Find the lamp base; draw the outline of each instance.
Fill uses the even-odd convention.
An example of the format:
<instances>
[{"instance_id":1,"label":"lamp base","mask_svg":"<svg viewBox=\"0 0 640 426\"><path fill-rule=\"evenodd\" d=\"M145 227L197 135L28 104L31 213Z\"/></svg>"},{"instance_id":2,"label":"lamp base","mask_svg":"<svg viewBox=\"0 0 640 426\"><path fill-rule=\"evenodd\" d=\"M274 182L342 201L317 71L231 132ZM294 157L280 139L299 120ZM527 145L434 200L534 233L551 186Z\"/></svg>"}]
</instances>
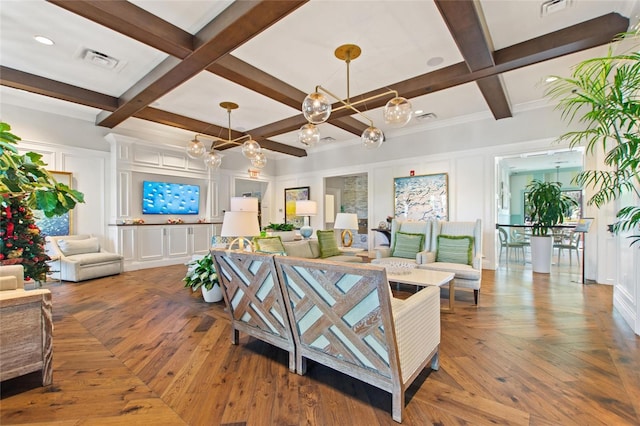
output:
<instances>
[{"instance_id":1,"label":"lamp base","mask_svg":"<svg viewBox=\"0 0 640 426\"><path fill-rule=\"evenodd\" d=\"M313 232L313 228L310 226L302 226L300 229L300 234L304 239L308 239L312 236Z\"/></svg>"},{"instance_id":2,"label":"lamp base","mask_svg":"<svg viewBox=\"0 0 640 426\"><path fill-rule=\"evenodd\" d=\"M227 249L228 250L233 250L234 243L238 245L238 251L246 251L253 252L254 250L254 246L252 241L247 238L243 237L239 237L232 240ZM246 243L246 248L245 246Z\"/></svg>"},{"instance_id":3,"label":"lamp base","mask_svg":"<svg viewBox=\"0 0 640 426\"><path fill-rule=\"evenodd\" d=\"M351 247L351 246L353 242L353 235L351 231L347 229L344 229L341 234L341 238L342 246L345 247Z\"/></svg>"}]
</instances>

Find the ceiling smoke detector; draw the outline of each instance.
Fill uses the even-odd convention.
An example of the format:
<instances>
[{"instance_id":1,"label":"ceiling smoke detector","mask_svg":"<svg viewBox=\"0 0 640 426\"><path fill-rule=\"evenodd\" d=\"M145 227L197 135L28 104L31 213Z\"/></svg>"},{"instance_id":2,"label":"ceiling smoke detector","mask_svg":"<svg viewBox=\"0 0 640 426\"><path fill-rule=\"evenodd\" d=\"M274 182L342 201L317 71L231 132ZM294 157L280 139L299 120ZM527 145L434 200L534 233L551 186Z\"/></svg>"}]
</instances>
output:
<instances>
[{"instance_id":1,"label":"ceiling smoke detector","mask_svg":"<svg viewBox=\"0 0 640 426\"><path fill-rule=\"evenodd\" d=\"M571 5L571 0L546 0L541 5L541 16L546 16L550 14L558 12L565 9Z\"/></svg>"},{"instance_id":2,"label":"ceiling smoke detector","mask_svg":"<svg viewBox=\"0 0 640 426\"><path fill-rule=\"evenodd\" d=\"M336 139L330 136L326 136L328 137L324 137L319 140L322 142L334 142Z\"/></svg>"},{"instance_id":3,"label":"ceiling smoke detector","mask_svg":"<svg viewBox=\"0 0 640 426\"><path fill-rule=\"evenodd\" d=\"M84 61L100 67L106 69L115 70L119 68L120 61L103 53L90 49L86 49L81 57Z\"/></svg>"}]
</instances>

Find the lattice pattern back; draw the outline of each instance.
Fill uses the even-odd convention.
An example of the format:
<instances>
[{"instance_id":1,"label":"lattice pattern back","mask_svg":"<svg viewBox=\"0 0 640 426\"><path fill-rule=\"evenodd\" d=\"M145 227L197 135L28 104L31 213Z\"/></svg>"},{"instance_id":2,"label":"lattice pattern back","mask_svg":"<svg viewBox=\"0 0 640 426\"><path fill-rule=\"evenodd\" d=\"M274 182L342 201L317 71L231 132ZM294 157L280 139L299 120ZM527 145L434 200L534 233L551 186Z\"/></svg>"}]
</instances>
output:
<instances>
[{"instance_id":1,"label":"lattice pattern back","mask_svg":"<svg viewBox=\"0 0 640 426\"><path fill-rule=\"evenodd\" d=\"M229 309L234 320L239 321L273 334L284 337L288 335L286 325L286 311L280 296L275 268L270 255L241 253L240 257L232 252L218 253L214 254L219 268L218 275L225 289Z\"/></svg>"},{"instance_id":2,"label":"lattice pattern back","mask_svg":"<svg viewBox=\"0 0 640 426\"><path fill-rule=\"evenodd\" d=\"M281 280L285 287L285 298L289 298L289 307L300 338L300 345L304 348L316 350L333 356L341 360L369 370L374 370L386 377L391 377L389 362L389 346L381 313L379 291L383 290L388 292L386 280L380 285L384 277L382 272L364 269L361 274L347 273L341 272L334 263L329 271L322 263L305 263L305 267L282 264L287 261L276 258Z\"/></svg>"}]
</instances>

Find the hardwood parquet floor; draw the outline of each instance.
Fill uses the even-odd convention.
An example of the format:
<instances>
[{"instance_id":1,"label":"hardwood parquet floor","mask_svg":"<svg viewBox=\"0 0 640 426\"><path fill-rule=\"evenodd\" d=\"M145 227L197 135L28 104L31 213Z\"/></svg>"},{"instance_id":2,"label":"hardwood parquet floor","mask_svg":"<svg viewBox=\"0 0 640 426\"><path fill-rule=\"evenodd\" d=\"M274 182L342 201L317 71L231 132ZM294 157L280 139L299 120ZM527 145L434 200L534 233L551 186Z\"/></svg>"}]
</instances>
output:
<instances>
[{"instance_id":1,"label":"hardwood parquet floor","mask_svg":"<svg viewBox=\"0 0 640 426\"><path fill-rule=\"evenodd\" d=\"M53 294L54 318L54 385L40 388L38 373L1 383L0 424L113 425L392 425L390 394L312 362L305 377L288 372L286 352L243 335L239 346L230 345L230 329L223 303L208 304L181 285L186 267L181 265L131 272L81 283L48 284ZM484 273L479 307L472 306L472 292L457 291L455 314L442 314L442 339L439 372L426 369L408 391L403 425L640 425L640 341L612 307L612 287L601 285L580 285L578 274L558 266L550 275L532 274L530 267L514 264ZM442 305L447 304L447 289L442 290ZM409 289L401 289L396 295L405 298Z\"/></svg>"}]
</instances>

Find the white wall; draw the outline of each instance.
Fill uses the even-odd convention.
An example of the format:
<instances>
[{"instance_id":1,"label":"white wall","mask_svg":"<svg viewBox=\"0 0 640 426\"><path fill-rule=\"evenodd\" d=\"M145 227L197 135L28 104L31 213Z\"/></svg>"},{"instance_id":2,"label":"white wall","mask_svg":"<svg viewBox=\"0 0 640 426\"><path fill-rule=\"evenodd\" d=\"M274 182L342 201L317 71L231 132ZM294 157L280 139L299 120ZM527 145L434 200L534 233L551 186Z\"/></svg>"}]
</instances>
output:
<instances>
[{"instance_id":1,"label":"white wall","mask_svg":"<svg viewBox=\"0 0 640 426\"><path fill-rule=\"evenodd\" d=\"M441 122L426 126L421 133L410 135L401 130L387 136L387 140L379 150L366 150L357 142L341 142L340 152L318 148L307 157L271 161L260 177L266 181L274 180L264 204L271 209L264 217L264 222L282 222L284 218L284 187L311 186L311 198L318 201L321 214L311 218L311 227L321 230L325 221L323 178L356 173L367 173L369 185L369 223L375 224L393 213L393 177L408 176L411 169L417 174L448 173L450 220L483 219L485 268L494 268L496 261L496 242L494 225L496 220L496 175L495 158L549 148L556 137L568 130L558 113L548 107L528 110L515 109L513 118L496 121L492 117L481 116L472 121ZM87 195L87 204L78 207L76 231L105 235L110 208L119 193L111 173L113 165L109 163L109 146L104 137L110 130L96 127L89 121L3 104L2 119L12 125L14 133L24 138L21 147L44 153L51 169L73 172L75 185ZM638 250L633 251L631 256L620 246L628 241L606 233L606 224L614 222L615 205L599 209L587 205L584 216L596 218L592 230L586 237L586 278L616 285L614 304L637 333L640 314L638 304L639 268ZM247 161L234 153L225 155L222 171L214 179L220 184L212 196L224 202L233 193L235 178L247 178ZM603 158L587 156L584 168L598 168ZM146 143L163 146L160 140L142 138ZM626 266L620 264L621 255L632 262Z\"/></svg>"}]
</instances>

